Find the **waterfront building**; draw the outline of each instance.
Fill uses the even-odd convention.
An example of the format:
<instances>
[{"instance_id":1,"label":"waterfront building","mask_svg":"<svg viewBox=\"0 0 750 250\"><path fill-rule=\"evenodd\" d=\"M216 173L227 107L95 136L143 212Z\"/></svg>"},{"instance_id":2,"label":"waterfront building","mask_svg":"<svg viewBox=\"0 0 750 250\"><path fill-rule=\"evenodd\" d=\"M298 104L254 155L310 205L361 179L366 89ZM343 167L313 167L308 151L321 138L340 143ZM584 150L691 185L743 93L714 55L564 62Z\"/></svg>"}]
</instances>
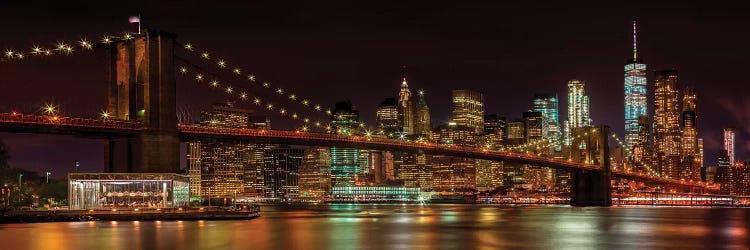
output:
<instances>
[{"instance_id":1,"label":"waterfront building","mask_svg":"<svg viewBox=\"0 0 750 250\"><path fill-rule=\"evenodd\" d=\"M341 148L333 147L331 150L331 187L346 186L354 186L357 174L360 173L359 153L359 149L351 148ZM342 134L351 135L353 130L359 128L359 112L350 101L336 103L335 108L332 114L331 121L332 125L337 133Z\"/></svg>"},{"instance_id":2,"label":"waterfront building","mask_svg":"<svg viewBox=\"0 0 750 250\"><path fill-rule=\"evenodd\" d=\"M731 190L730 194L737 196L746 196L750 195L750 167L744 162L737 161L731 168L731 185L730 183Z\"/></svg>"},{"instance_id":3,"label":"waterfront building","mask_svg":"<svg viewBox=\"0 0 750 250\"><path fill-rule=\"evenodd\" d=\"M414 111L413 100L411 100L411 93L408 85L406 75L402 79L400 92L399 93L399 108L400 118L402 126L402 132L407 135L414 134Z\"/></svg>"},{"instance_id":4,"label":"waterfront building","mask_svg":"<svg viewBox=\"0 0 750 250\"><path fill-rule=\"evenodd\" d=\"M418 201L420 197L420 189L417 188L386 186L358 186L356 187L333 187L331 196L334 201L351 202L368 202L391 201Z\"/></svg>"},{"instance_id":5,"label":"waterfront building","mask_svg":"<svg viewBox=\"0 0 750 250\"><path fill-rule=\"evenodd\" d=\"M458 125L469 127L473 129L475 134L479 134L482 133L484 124L483 120L484 116L484 95L478 92L470 90L452 90L452 121Z\"/></svg>"},{"instance_id":6,"label":"waterfront building","mask_svg":"<svg viewBox=\"0 0 750 250\"><path fill-rule=\"evenodd\" d=\"M284 146L266 150L264 156L264 166L263 170L264 180L264 197L269 198L296 198L299 194L299 188L298 184L299 176L299 171L302 161L304 150Z\"/></svg>"},{"instance_id":7,"label":"waterfront building","mask_svg":"<svg viewBox=\"0 0 750 250\"><path fill-rule=\"evenodd\" d=\"M233 197L238 194L250 196L262 194L263 186L263 152L269 146L250 143L236 143L212 141L210 142L191 142L187 144L188 154L188 174L191 184L196 185L191 190L193 196L208 197ZM236 108L228 104L215 104L210 111L203 111L200 115L199 126L228 128L270 128L270 118L254 116L252 111Z\"/></svg>"},{"instance_id":8,"label":"waterfront building","mask_svg":"<svg viewBox=\"0 0 750 250\"><path fill-rule=\"evenodd\" d=\"M654 97L654 119L653 123L654 135L654 152L659 172L662 176L679 179L680 177L679 161L680 147L680 135L678 85L678 76L677 71L673 70L656 71L654 86L655 84Z\"/></svg>"},{"instance_id":9,"label":"waterfront building","mask_svg":"<svg viewBox=\"0 0 750 250\"><path fill-rule=\"evenodd\" d=\"M714 176L714 182L720 185L720 189L719 193L728 195L731 194L732 186L732 166L730 162L727 150L723 149L719 152L718 164L717 164Z\"/></svg>"},{"instance_id":10,"label":"waterfront building","mask_svg":"<svg viewBox=\"0 0 750 250\"><path fill-rule=\"evenodd\" d=\"M476 171L475 160L457 157L447 156L432 156L433 172L433 189L437 191L448 192L462 192L476 189Z\"/></svg>"},{"instance_id":11,"label":"waterfront building","mask_svg":"<svg viewBox=\"0 0 750 250\"><path fill-rule=\"evenodd\" d=\"M187 176L170 173L69 173L68 178L69 185L68 196L70 209L103 209L132 208L175 208L189 205L190 196L189 181Z\"/></svg>"},{"instance_id":12,"label":"waterfront building","mask_svg":"<svg viewBox=\"0 0 750 250\"><path fill-rule=\"evenodd\" d=\"M478 191L490 191L502 186L503 184L503 175L502 171L503 167L503 162L484 160L476 160L476 187Z\"/></svg>"},{"instance_id":13,"label":"waterfront building","mask_svg":"<svg viewBox=\"0 0 750 250\"><path fill-rule=\"evenodd\" d=\"M402 153L402 161L399 167L399 177L404 183L404 187L416 188L420 188L423 190L427 190L432 188L433 180L433 176L432 167L429 160L431 156L421 153L414 154L412 153Z\"/></svg>"},{"instance_id":14,"label":"waterfront building","mask_svg":"<svg viewBox=\"0 0 750 250\"><path fill-rule=\"evenodd\" d=\"M433 189L444 191L462 191L476 188L476 178L475 160L450 156L432 156L433 182ZM462 146L476 146L478 137L477 137L475 128L450 122L450 123L437 127L433 132L433 141L443 144L450 144Z\"/></svg>"},{"instance_id":15,"label":"waterfront building","mask_svg":"<svg viewBox=\"0 0 750 250\"><path fill-rule=\"evenodd\" d=\"M639 121L640 117L648 115L647 100L647 83L646 72L647 68L639 54L637 48L637 36L636 23L634 20L633 25L633 54L624 67L625 118L625 138L626 150L630 150L635 146L641 143L640 136L641 129Z\"/></svg>"},{"instance_id":16,"label":"waterfront building","mask_svg":"<svg viewBox=\"0 0 750 250\"><path fill-rule=\"evenodd\" d=\"M331 183L330 166L331 162L330 149L326 147L311 147L304 150L303 160L299 170L299 178L298 182L299 188L299 197L321 198L328 197L331 192Z\"/></svg>"},{"instance_id":17,"label":"waterfront building","mask_svg":"<svg viewBox=\"0 0 750 250\"><path fill-rule=\"evenodd\" d=\"M396 98L385 98L380 104L377 108L376 113L376 124L379 130L377 134L382 134L390 138L396 137L401 132L403 128L401 123L401 119L399 113L399 106Z\"/></svg>"}]
</instances>

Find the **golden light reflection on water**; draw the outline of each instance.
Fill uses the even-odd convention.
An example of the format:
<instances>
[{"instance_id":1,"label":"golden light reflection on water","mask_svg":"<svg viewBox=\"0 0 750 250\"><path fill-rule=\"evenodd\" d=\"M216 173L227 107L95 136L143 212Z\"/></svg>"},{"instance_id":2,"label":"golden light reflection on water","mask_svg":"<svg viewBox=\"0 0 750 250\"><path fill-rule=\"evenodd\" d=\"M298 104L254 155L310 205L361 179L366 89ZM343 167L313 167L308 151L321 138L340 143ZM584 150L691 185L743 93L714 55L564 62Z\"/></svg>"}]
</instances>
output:
<instances>
[{"instance_id":1,"label":"golden light reflection on water","mask_svg":"<svg viewBox=\"0 0 750 250\"><path fill-rule=\"evenodd\" d=\"M341 248L400 249L523 248L595 249L632 248L742 248L750 245L748 238L748 210L735 209L633 208L582 208L560 207L506 208L472 205L449 205L405 206L400 205L362 205L319 206L305 209L295 208L264 207L261 218L244 221L174 221L90 222L15 224L0 225L0 242L15 249L212 249L330 249Z\"/></svg>"}]
</instances>

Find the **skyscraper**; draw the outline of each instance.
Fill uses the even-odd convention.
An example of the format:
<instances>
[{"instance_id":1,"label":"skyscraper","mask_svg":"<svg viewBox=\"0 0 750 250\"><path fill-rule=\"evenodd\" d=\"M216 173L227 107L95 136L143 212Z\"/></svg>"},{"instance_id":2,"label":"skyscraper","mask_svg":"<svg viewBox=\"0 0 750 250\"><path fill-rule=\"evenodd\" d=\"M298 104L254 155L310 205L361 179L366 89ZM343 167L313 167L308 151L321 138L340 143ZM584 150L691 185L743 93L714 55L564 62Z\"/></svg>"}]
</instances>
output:
<instances>
[{"instance_id":1,"label":"skyscraper","mask_svg":"<svg viewBox=\"0 0 750 250\"><path fill-rule=\"evenodd\" d=\"M188 156L189 176L191 183L198 186L192 188L195 196L212 197L218 197L240 193L251 194L258 194L262 192L263 182L262 170L263 166L263 152L268 146L248 143L212 142L188 142ZM242 128L255 128L256 124L252 122L252 111L239 109L227 104L217 104L212 106L212 110L201 112L199 125L211 127ZM271 123L264 123L262 127L268 127Z\"/></svg>"},{"instance_id":2,"label":"skyscraper","mask_svg":"<svg viewBox=\"0 0 750 250\"><path fill-rule=\"evenodd\" d=\"M680 173L679 169L680 139L679 106L678 75L675 70L665 70L661 71L657 71L655 76L654 103L654 151L660 175L679 179Z\"/></svg>"},{"instance_id":3,"label":"skyscraper","mask_svg":"<svg viewBox=\"0 0 750 250\"><path fill-rule=\"evenodd\" d=\"M330 149L325 147L312 147L305 149L302 165L299 171L299 193L300 197L305 197L322 198L330 195L331 189L330 162L331 163Z\"/></svg>"},{"instance_id":4,"label":"skyscraper","mask_svg":"<svg viewBox=\"0 0 750 250\"><path fill-rule=\"evenodd\" d=\"M682 127L681 144L681 156L682 162L681 177L687 179L700 180L700 171L702 163L702 156L699 151L698 128L698 119L696 109L696 95L694 89L686 87L683 94L682 112L681 123Z\"/></svg>"},{"instance_id":5,"label":"skyscraper","mask_svg":"<svg viewBox=\"0 0 750 250\"><path fill-rule=\"evenodd\" d=\"M416 108L415 127L415 134L424 135L428 138L430 137L432 132L430 115L429 108L426 102L425 95L424 91L419 91L419 97Z\"/></svg>"},{"instance_id":6,"label":"skyscraper","mask_svg":"<svg viewBox=\"0 0 750 250\"><path fill-rule=\"evenodd\" d=\"M559 124L558 105L558 99L557 94L535 94L533 102L533 112L539 112L547 119L552 123Z\"/></svg>"},{"instance_id":7,"label":"skyscraper","mask_svg":"<svg viewBox=\"0 0 750 250\"><path fill-rule=\"evenodd\" d=\"M399 106L396 98L385 98L377 108L376 113L376 123L381 133L389 137L395 137L398 133L402 131L403 127L401 123L401 119L399 113Z\"/></svg>"},{"instance_id":8,"label":"skyscraper","mask_svg":"<svg viewBox=\"0 0 750 250\"><path fill-rule=\"evenodd\" d=\"M525 124L526 132L525 137L526 141L539 140L543 138L547 135L548 127L546 123L546 119L541 112L533 112L529 111L527 112L523 112L523 117Z\"/></svg>"},{"instance_id":9,"label":"skyscraper","mask_svg":"<svg viewBox=\"0 0 750 250\"><path fill-rule=\"evenodd\" d=\"M646 65L638 55L636 33L637 35L636 24L634 20L633 25L633 56L628 61L624 67L625 76L624 80L625 106L625 140L628 150L638 143L640 129L638 125L638 121L639 117L648 115L647 104L647 90Z\"/></svg>"},{"instance_id":10,"label":"skyscraper","mask_svg":"<svg viewBox=\"0 0 750 250\"><path fill-rule=\"evenodd\" d=\"M734 165L735 161L735 132L734 128L728 127L729 128L724 128L723 133L723 149L726 150L728 161L730 166Z\"/></svg>"},{"instance_id":11,"label":"skyscraper","mask_svg":"<svg viewBox=\"0 0 750 250\"><path fill-rule=\"evenodd\" d=\"M402 132L408 135L414 134L414 109L413 102L410 98L411 94L407 82L407 78L404 76L402 79L401 88L399 94L399 109L402 126Z\"/></svg>"},{"instance_id":12,"label":"skyscraper","mask_svg":"<svg viewBox=\"0 0 750 250\"><path fill-rule=\"evenodd\" d=\"M299 176L299 169L302 163L302 158L305 150L287 147L279 147L272 149L266 150L264 157L264 166L263 170L264 180L264 196L271 198L291 198L298 197L299 193L299 188L298 184Z\"/></svg>"},{"instance_id":13,"label":"skyscraper","mask_svg":"<svg viewBox=\"0 0 750 250\"><path fill-rule=\"evenodd\" d=\"M331 187L346 186L354 186L356 175L360 172L359 153L359 149L349 148L337 148L331 148ZM332 125L337 133L342 134L351 134L353 130L357 129L359 122L359 112L349 100L344 102L337 102L331 118Z\"/></svg>"},{"instance_id":14,"label":"skyscraper","mask_svg":"<svg viewBox=\"0 0 750 250\"><path fill-rule=\"evenodd\" d=\"M558 111L558 99L557 94L535 94L533 102L533 111L541 113L545 120L545 133L543 137L552 141L558 141L561 133Z\"/></svg>"},{"instance_id":15,"label":"skyscraper","mask_svg":"<svg viewBox=\"0 0 750 250\"><path fill-rule=\"evenodd\" d=\"M474 129L477 134L482 133L484 122L483 124L484 112L484 98L482 93L470 90L452 90L452 121L461 126L467 126Z\"/></svg>"},{"instance_id":16,"label":"skyscraper","mask_svg":"<svg viewBox=\"0 0 750 250\"><path fill-rule=\"evenodd\" d=\"M589 98L585 93L585 82L577 79L573 79L567 82L568 90L568 118L565 123L565 144L570 146L571 140L571 133L575 128L591 126Z\"/></svg>"}]
</instances>

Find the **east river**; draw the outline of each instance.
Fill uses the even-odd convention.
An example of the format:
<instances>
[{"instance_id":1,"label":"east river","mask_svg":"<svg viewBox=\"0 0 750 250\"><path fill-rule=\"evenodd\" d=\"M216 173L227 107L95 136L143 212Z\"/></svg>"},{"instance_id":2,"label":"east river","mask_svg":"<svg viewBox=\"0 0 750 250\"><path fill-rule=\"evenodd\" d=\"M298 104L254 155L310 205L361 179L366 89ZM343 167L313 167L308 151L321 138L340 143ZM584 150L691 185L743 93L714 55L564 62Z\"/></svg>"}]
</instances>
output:
<instances>
[{"instance_id":1,"label":"east river","mask_svg":"<svg viewBox=\"0 0 750 250\"><path fill-rule=\"evenodd\" d=\"M575 208L567 206L549 207L505 207L485 205L359 205L337 204L299 208L263 206L261 218L244 221L163 221L77 222L10 224L0 225L0 249L206 249L645 249L750 249L750 209L734 208L650 207Z\"/></svg>"}]
</instances>

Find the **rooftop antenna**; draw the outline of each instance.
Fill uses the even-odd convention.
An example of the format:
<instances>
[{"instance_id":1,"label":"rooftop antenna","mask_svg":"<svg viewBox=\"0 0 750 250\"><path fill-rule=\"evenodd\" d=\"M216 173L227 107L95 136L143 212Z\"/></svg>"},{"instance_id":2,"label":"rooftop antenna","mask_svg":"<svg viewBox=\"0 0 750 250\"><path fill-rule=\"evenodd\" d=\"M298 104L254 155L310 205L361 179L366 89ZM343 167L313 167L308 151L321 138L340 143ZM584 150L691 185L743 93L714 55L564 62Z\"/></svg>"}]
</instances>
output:
<instances>
[{"instance_id":1,"label":"rooftop antenna","mask_svg":"<svg viewBox=\"0 0 750 250\"><path fill-rule=\"evenodd\" d=\"M633 57L634 61L636 61L638 56L637 51L637 23L634 19L633 24Z\"/></svg>"}]
</instances>

